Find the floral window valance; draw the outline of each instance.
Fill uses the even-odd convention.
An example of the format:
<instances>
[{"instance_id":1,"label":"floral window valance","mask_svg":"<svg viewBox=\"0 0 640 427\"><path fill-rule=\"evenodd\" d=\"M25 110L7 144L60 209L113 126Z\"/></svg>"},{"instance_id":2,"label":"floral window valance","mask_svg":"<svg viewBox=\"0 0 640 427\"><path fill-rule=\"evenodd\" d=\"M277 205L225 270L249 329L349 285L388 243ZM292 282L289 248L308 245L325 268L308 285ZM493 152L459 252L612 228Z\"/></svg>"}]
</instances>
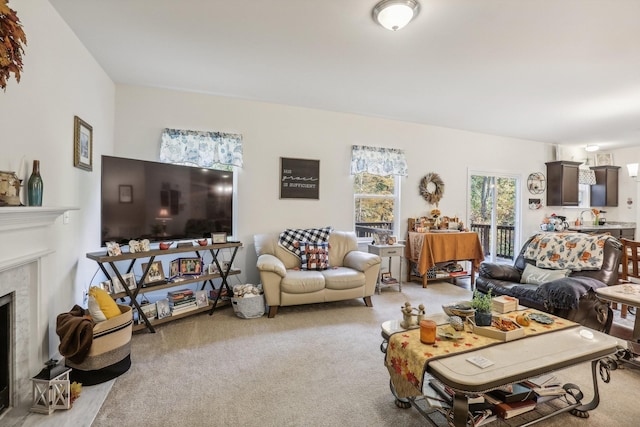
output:
<instances>
[{"instance_id":1,"label":"floral window valance","mask_svg":"<svg viewBox=\"0 0 640 427\"><path fill-rule=\"evenodd\" d=\"M386 176L390 175L407 176L408 170L404 150L389 148L362 146L352 145L351 174L353 175L364 172L376 175Z\"/></svg>"},{"instance_id":2,"label":"floral window valance","mask_svg":"<svg viewBox=\"0 0 640 427\"><path fill-rule=\"evenodd\" d=\"M167 163L194 165L206 168L211 168L218 164L243 167L242 135L227 133L171 129L165 128L162 135L160 154L160 161Z\"/></svg>"}]
</instances>

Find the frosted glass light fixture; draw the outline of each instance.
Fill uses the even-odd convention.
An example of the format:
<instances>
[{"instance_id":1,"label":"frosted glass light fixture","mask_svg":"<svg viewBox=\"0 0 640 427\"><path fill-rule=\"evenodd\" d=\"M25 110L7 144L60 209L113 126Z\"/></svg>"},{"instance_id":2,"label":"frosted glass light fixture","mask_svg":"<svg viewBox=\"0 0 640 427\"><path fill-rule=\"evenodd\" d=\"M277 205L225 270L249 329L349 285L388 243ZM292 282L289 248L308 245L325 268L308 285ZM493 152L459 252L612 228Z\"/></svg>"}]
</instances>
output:
<instances>
[{"instance_id":1,"label":"frosted glass light fixture","mask_svg":"<svg viewBox=\"0 0 640 427\"><path fill-rule=\"evenodd\" d=\"M637 163L631 163L633 164L628 164L626 165L628 173L628 174L631 178L636 179L638 175L639 164Z\"/></svg>"},{"instance_id":2,"label":"frosted glass light fixture","mask_svg":"<svg viewBox=\"0 0 640 427\"><path fill-rule=\"evenodd\" d=\"M598 151L600 147L597 145L588 145L585 147L585 151L589 152L593 152Z\"/></svg>"},{"instance_id":3,"label":"frosted glass light fixture","mask_svg":"<svg viewBox=\"0 0 640 427\"><path fill-rule=\"evenodd\" d=\"M373 19L382 26L392 31L396 31L404 27L419 14L420 4L415 0L383 0L376 5L373 10Z\"/></svg>"}]
</instances>

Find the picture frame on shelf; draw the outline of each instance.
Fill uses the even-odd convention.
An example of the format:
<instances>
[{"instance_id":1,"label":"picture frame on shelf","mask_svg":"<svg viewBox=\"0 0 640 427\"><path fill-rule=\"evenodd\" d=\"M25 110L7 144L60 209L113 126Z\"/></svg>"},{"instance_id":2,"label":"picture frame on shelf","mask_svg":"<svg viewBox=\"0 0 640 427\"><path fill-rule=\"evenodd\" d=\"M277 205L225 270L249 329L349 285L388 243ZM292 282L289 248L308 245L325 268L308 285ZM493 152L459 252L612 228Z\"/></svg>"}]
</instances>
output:
<instances>
[{"instance_id":1,"label":"picture frame on shelf","mask_svg":"<svg viewBox=\"0 0 640 427\"><path fill-rule=\"evenodd\" d=\"M123 293L126 292L123 283L116 277L115 277L111 280L112 283L113 294ZM123 275L124 280L126 275Z\"/></svg>"},{"instance_id":2,"label":"picture frame on shelf","mask_svg":"<svg viewBox=\"0 0 640 427\"><path fill-rule=\"evenodd\" d=\"M189 241L191 242L178 242L176 246L176 248L193 247L193 242Z\"/></svg>"},{"instance_id":3,"label":"picture frame on shelf","mask_svg":"<svg viewBox=\"0 0 640 427\"><path fill-rule=\"evenodd\" d=\"M388 245L395 245L397 242L397 237L392 235L388 237L387 242Z\"/></svg>"},{"instance_id":4,"label":"picture frame on shelf","mask_svg":"<svg viewBox=\"0 0 640 427\"><path fill-rule=\"evenodd\" d=\"M120 282L116 276L112 280L112 284L114 293L118 293L125 292L125 284L128 289L136 289L137 284L134 273L133 272L122 274L122 278L124 281L124 283Z\"/></svg>"},{"instance_id":5,"label":"picture frame on shelf","mask_svg":"<svg viewBox=\"0 0 640 427\"><path fill-rule=\"evenodd\" d=\"M195 257L188 258L179 258L179 272L181 276L197 276L202 274L202 259Z\"/></svg>"},{"instance_id":6,"label":"picture frame on shelf","mask_svg":"<svg viewBox=\"0 0 640 427\"><path fill-rule=\"evenodd\" d=\"M170 269L169 280L172 280L180 276L180 266L179 259L175 259L171 261L170 262Z\"/></svg>"},{"instance_id":7,"label":"picture frame on shelf","mask_svg":"<svg viewBox=\"0 0 640 427\"><path fill-rule=\"evenodd\" d=\"M227 242L227 233L225 232L212 232L211 235L212 244L223 244Z\"/></svg>"},{"instance_id":8,"label":"picture frame on shelf","mask_svg":"<svg viewBox=\"0 0 640 427\"><path fill-rule=\"evenodd\" d=\"M142 310L143 314L144 313L148 320L152 320L156 318L157 316L157 308L156 304L151 303L147 303L140 306ZM139 319L140 323L141 323L145 322L143 320Z\"/></svg>"},{"instance_id":9,"label":"picture frame on shelf","mask_svg":"<svg viewBox=\"0 0 640 427\"><path fill-rule=\"evenodd\" d=\"M111 280L108 280L101 282L99 287L110 294L114 293L113 290L113 288Z\"/></svg>"},{"instance_id":10,"label":"picture frame on shelf","mask_svg":"<svg viewBox=\"0 0 640 427\"><path fill-rule=\"evenodd\" d=\"M212 264L208 264L207 269L207 273L210 274L218 274L219 272L215 263L210 263Z\"/></svg>"},{"instance_id":11,"label":"picture frame on shelf","mask_svg":"<svg viewBox=\"0 0 640 427\"><path fill-rule=\"evenodd\" d=\"M208 301L207 291L205 290L197 290L195 293L197 307L200 308L208 306L209 302Z\"/></svg>"},{"instance_id":12,"label":"picture frame on shelf","mask_svg":"<svg viewBox=\"0 0 640 427\"><path fill-rule=\"evenodd\" d=\"M92 171L92 156L93 152L92 139L92 126L77 116L74 116L74 166L87 171Z\"/></svg>"},{"instance_id":13,"label":"picture frame on shelf","mask_svg":"<svg viewBox=\"0 0 640 427\"><path fill-rule=\"evenodd\" d=\"M106 242L106 244L107 252L108 256L118 256L122 254L122 251L118 242Z\"/></svg>"},{"instance_id":14,"label":"picture frame on shelf","mask_svg":"<svg viewBox=\"0 0 640 427\"><path fill-rule=\"evenodd\" d=\"M165 281L165 277L163 269L162 262L160 261L153 261L149 267L149 270L146 277L145 276L144 284L152 284ZM142 263L141 265L143 272L147 269L149 263Z\"/></svg>"},{"instance_id":15,"label":"picture frame on shelf","mask_svg":"<svg viewBox=\"0 0 640 427\"><path fill-rule=\"evenodd\" d=\"M163 298L165 299L158 300L156 303L157 315L158 319L162 319L171 316L171 312L169 302L167 298Z\"/></svg>"},{"instance_id":16,"label":"picture frame on shelf","mask_svg":"<svg viewBox=\"0 0 640 427\"><path fill-rule=\"evenodd\" d=\"M602 153L597 153L594 155L595 165L598 166L606 166L613 165L613 157L612 153L608 153L600 152Z\"/></svg>"},{"instance_id":17,"label":"picture frame on shelf","mask_svg":"<svg viewBox=\"0 0 640 427\"><path fill-rule=\"evenodd\" d=\"M385 231L380 231L382 232L377 232L373 234L373 241L374 245L386 245L391 235L390 233Z\"/></svg>"}]
</instances>

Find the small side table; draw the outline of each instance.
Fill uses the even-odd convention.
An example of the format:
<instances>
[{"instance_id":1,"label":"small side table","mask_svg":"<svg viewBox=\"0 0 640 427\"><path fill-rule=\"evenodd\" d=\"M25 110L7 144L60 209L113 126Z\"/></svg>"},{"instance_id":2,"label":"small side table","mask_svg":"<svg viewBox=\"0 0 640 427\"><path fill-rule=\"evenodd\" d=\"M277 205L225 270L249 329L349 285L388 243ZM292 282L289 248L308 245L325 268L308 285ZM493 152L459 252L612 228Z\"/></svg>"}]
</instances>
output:
<instances>
[{"instance_id":1,"label":"small side table","mask_svg":"<svg viewBox=\"0 0 640 427\"><path fill-rule=\"evenodd\" d=\"M385 245L376 245L370 244L368 247L368 252L380 256L381 258L388 257L388 269L390 273L392 270L392 257L400 257L399 262L399 274L397 283L389 284L383 283L382 278L382 268L379 274L378 281L376 287L376 292L379 294L382 287L398 285L398 290L401 291L402 272L402 259L405 246L401 244Z\"/></svg>"}]
</instances>

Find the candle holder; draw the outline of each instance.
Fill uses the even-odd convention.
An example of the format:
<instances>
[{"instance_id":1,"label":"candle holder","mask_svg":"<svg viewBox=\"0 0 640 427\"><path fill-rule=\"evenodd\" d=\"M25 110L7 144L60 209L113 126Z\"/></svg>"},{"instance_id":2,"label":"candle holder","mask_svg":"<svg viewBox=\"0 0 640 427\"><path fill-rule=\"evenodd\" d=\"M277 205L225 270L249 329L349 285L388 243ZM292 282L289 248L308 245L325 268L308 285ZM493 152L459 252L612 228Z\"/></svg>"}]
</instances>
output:
<instances>
[{"instance_id":1,"label":"candle holder","mask_svg":"<svg viewBox=\"0 0 640 427\"><path fill-rule=\"evenodd\" d=\"M71 369L63 364L58 364L56 359L51 359L45 363L45 367L36 376L32 378L33 386L33 402L30 411L49 415L57 409L68 409L71 407L70 394L70 381L69 376Z\"/></svg>"}]
</instances>

